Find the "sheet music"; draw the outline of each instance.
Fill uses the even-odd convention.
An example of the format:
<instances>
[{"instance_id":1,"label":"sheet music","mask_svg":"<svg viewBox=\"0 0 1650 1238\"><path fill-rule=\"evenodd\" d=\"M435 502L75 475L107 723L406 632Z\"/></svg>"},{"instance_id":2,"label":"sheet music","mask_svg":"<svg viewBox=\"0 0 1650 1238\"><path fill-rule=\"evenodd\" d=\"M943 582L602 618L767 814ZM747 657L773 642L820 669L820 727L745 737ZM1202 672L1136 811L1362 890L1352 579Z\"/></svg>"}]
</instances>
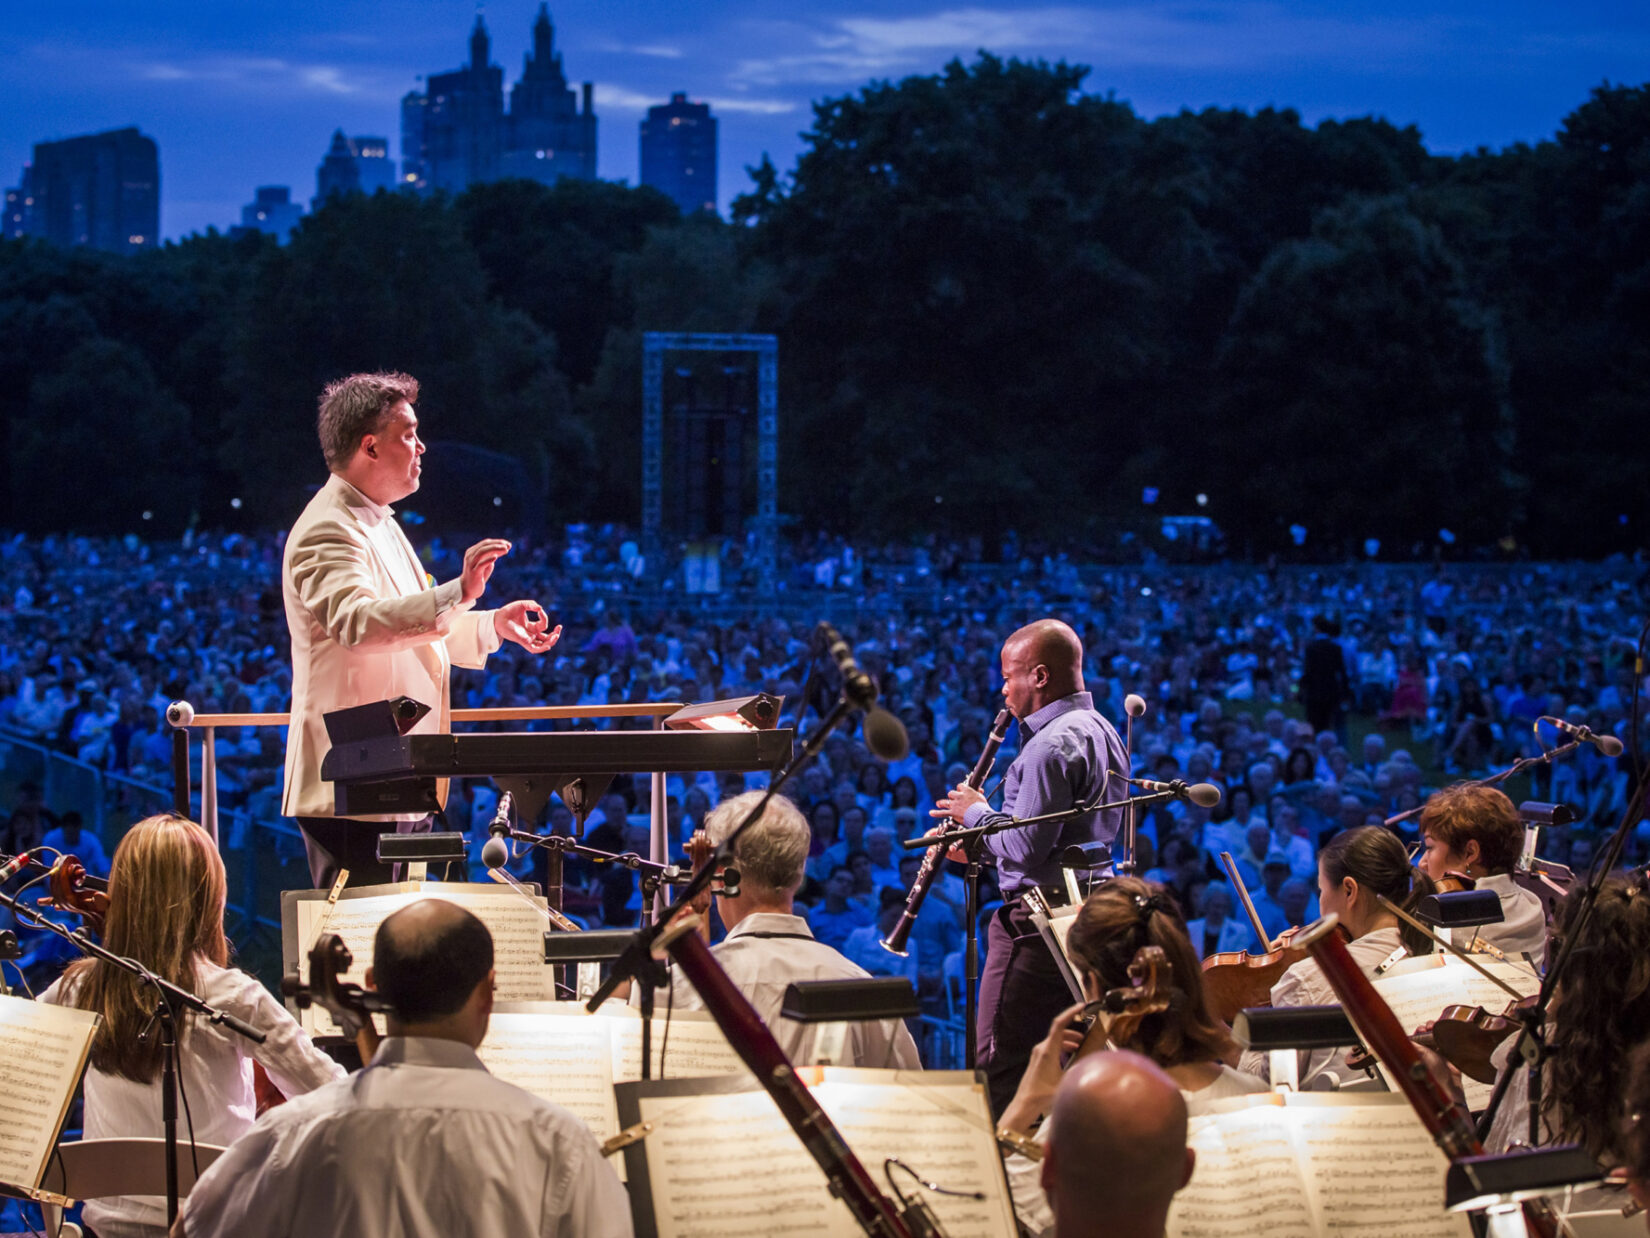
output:
<instances>
[{"instance_id":1,"label":"sheet music","mask_svg":"<svg viewBox=\"0 0 1650 1238\"><path fill-rule=\"evenodd\" d=\"M1281 1107L1268 1102L1190 1120L1187 1142L1197 1155L1191 1181L1174 1197L1167 1224L1168 1238L1316 1238L1317 1232L1295 1145Z\"/></svg>"},{"instance_id":2,"label":"sheet music","mask_svg":"<svg viewBox=\"0 0 1650 1238\"><path fill-rule=\"evenodd\" d=\"M1468 965L1453 960L1443 965L1394 976L1376 977L1371 983L1386 1002L1407 1034L1422 1023L1437 1019L1448 1005L1483 1006L1492 1013L1501 1013L1512 999L1507 993ZM1525 997L1539 990L1539 980L1525 968L1484 958L1483 965ZM1464 1077L1462 1081L1468 1107L1478 1112L1486 1106L1493 1087ZM1389 1088L1396 1089L1384 1065L1380 1068Z\"/></svg>"},{"instance_id":3,"label":"sheet music","mask_svg":"<svg viewBox=\"0 0 1650 1238\"><path fill-rule=\"evenodd\" d=\"M0 997L0 1183L31 1189L38 1187L90 1050L91 1040L101 1018L92 1012L5 995Z\"/></svg>"},{"instance_id":4,"label":"sheet music","mask_svg":"<svg viewBox=\"0 0 1650 1238\"><path fill-rule=\"evenodd\" d=\"M644 1095L638 1100L642 1119L657 1124L645 1143L659 1238L754 1238L806 1236L853 1238L862 1232L845 1205L829 1196L825 1176L766 1094L751 1079L748 1090L694 1095ZM922 1175L957 1189L984 1189L985 1203L924 1194L953 1238L1015 1238L1015 1227L983 1093L964 1072L906 1072L827 1068L812 1091L881 1188L883 1157L898 1155Z\"/></svg>"},{"instance_id":5,"label":"sheet music","mask_svg":"<svg viewBox=\"0 0 1650 1238\"><path fill-rule=\"evenodd\" d=\"M579 1003L533 1003L534 1009L492 1013L486 1038L476 1052L493 1075L568 1109L587 1124L599 1142L613 1136L619 1128L613 1092L614 1026L624 1017L617 1014L590 1015Z\"/></svg>"},{"instance_id":6,"label":"sheet music","mask_svg":"<svg viewBox=\"0 0 1650 1238\"><path fill-rule=\"evenodd\" d=\"M329 910L325 899L302 900L296 904L298 941L311 942L317 925L324 917L327 931L341 936L353 957L352 967L339 979L360 984L372 959L373 942L378 926L392 913L423 898L441 898L460 904L483 920L493 936L498 1001L535 1001L551 996L552 974L543 961L544 917L510 890L434 882L421 891L356 898L343 897ZM300 1024L315 1036L340 1035L334 1020L325 1011L313 1006L299 1013ZM308 981L307 947L298 964L301 976ZM382 1032L382 1019L375 1017Z\"/></svg>"},{"instance_id":7,"label":"sheet music","mask_svg":"<svg viewBox=\"0 0 1650 1238\"><path fill-rule=\"evenodd\" d=\"M1407 1102L1400 1096L1355 1098L1297 1095L1289 1097L1284 1113L1300 1156L1307 1195L1322 1234L1341 1238L1462 1238L1472 1232L1465 1216L1444 1211L1444 1183L1449 1164Z\"/></svg>"},{"instance_id":8,"label":"sheet music","mask_svg":"<svg viewBox=\"0 0 1650 1238\"><path fill-rule=\"evenodd\" d=\"M1280 1107L1275 1096L1238 1099L1189 1124L1189 1143L1198 1154L1192 1181L1175 1198L1167 1225L1170 1238L1242 1238L1277 1235L1285 1238L1463 1238L1471 1232L1465 1217L1444 1211L1444 1177L1449 1165L1407 1103L1399 1096L1349 1096L1290 1094Z\"/></svg>"},{"instance_id":9,"label":"sheet music","mask_svg":"<svg viewBox=\"0 0 1650 1238\"><path fill-rule=\"evenodd\" d=\"M665 1036L667 1020L662 1013L656 1012L651 1029L652 1077L656 1079L700 1077L746 1073L746 1067L710 1014L703 1011L676 1011L669 1018L668 1044ZM626 1082L641 1079L641 1021L637 1019L614 1026L613 1082Z\"/></svg>"}]
</instances>

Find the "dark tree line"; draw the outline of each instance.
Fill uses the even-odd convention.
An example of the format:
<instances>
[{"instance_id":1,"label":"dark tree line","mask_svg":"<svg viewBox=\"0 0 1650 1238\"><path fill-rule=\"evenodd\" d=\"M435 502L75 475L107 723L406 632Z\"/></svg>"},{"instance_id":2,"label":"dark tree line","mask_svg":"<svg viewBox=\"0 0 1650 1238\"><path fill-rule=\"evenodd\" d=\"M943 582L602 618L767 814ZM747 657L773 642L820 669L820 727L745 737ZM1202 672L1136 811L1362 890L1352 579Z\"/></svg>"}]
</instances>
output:
<instances>
[{"instance_id":1,"label":"dark tree line","mask_svg":"<svg viewBox=\"0 0 1650 1238\"><path fill-rule=\"evenodd\" d=\"M556 518L637 519L642 331L772 331L780 337L783 510L859 536L1019 531L1098 545L1141 520L1144 487L1161 491L1152 514L1208 512L1241 551L1289 548L1291 524L1308 529L1307 552L1335 555L1373 535L1402 553L1452 531L1457 553L1508 539L1539 554L1596 553L1639 546L1649 517L1642 427L1650 396L1650 88L1601 86L1543 143L1451 158L1428 154L1417 131L1373 119L1304 126L1292 111L1203 110L1146 122L1115 97L1083 93L1084 68L981 58L820 104L795 169L756 168L730 223L680 216L661 194L600 183L494 183L449 200L393 195L336 199L305 221L285 248L265 238L196 237L129 260L13 242L0 247L0 405L7 472L3 524L37 531L130 529L150 510L156 527L284 523L323 470L311 429L316 392L351 369L397 367L420 377L427 437L510 454Z\"/></svg>"}]
</instances>

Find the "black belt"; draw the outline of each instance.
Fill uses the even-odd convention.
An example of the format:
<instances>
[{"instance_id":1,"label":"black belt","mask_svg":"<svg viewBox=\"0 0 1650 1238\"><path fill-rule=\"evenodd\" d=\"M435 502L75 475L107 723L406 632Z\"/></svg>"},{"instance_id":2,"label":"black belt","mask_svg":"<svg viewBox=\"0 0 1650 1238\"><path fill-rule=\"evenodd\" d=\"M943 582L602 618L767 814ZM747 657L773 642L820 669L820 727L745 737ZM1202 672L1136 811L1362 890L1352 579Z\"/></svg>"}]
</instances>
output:
<instances>
[{"instance_id":1,"label":"black belt","mask_svg":"<svg viewBox=\"0 0 1650 1238\"><path fill-rule=\"evenodd\" d=\"M1039 884L1029 888L1021 888L1012 897L1015 902L1019 903L1023 902L1024 896L1034 889L1040 893L1047 906L1051 909L1069 905L1071 901L1068 890L1063 883L1043 885Z\"/></svg>"}]
</instances>

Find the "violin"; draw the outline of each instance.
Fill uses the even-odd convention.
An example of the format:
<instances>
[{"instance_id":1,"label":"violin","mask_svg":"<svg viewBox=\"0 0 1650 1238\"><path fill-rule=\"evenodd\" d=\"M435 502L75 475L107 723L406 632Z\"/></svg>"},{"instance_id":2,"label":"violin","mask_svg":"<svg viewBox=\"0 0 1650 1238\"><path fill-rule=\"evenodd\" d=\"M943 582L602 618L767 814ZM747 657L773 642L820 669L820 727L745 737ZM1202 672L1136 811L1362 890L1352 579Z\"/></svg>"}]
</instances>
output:
<instances>
[{"instance_id":1,"label":"violin","mask_svg":"<svg viewBox=\"0 0 1650 1238\"><path fill-rule=\"evenodd\" d=\"M103 935L105 918L109 907L109 895L105 884L90 877L83 863L72 855L63 855L51 869L48 881L49 897L47 901L53 907L80 915L99 936Z\"/></svg>"},{"instance_id":2,"label":"violin","mask_svg":"<svg viewBox=\"0 0 1650 1238\"><path fill-rule=\"evenodd\" d=\"M1476 886L1476 879L1465 872L1454 870L1446 870L1443 876L1434 882L1435 892L1440 893L1451 893L1474 890Z\"/></svg>"},{"instance_id":3,"label":"violin","mask_svg":"<svg viewBox=\"0 0 1650 1238\"><path fill-rule=\"evenodd\" d=\"M1303 930L1298 927L1285 930L1265 953L1237 952L1217 952L1204 960L1202 981L1209 1008L1216 1017L1229 1024L1241 1010L1254 1007L1269 1006L1271 989L1290 967L1308 957L1306 949L1292 944L1295 935Z\"/></svg>"},{"instance_id":4,"label":"violin","mask_svg":"<svg viewBox=\"0 0 1650 1238\"><path fill-rule=\"evenodd\" d=\"M1424 1043L1428 1043L1464 1075L1484 1084L1494 1083L1497 1071L1490 1057L1506 1038L1519 1030L1523 1023L1522 1013L1533 1008L1538 996L1533 995L1511 1003L1499 1014L1493 1014L1481 1006L1452 1005L1447 1007L1423 1037L1416 1037Z\"/></svg>"},{"instance_id":5,"label":"violin","mask_svg":"<svg viewBox=\"0 0 1650 1238\"><path fill-rule=\"evenodd\" d=\"M1081 1045L1071 1059L1075 1061L1113 1045L1127 1044L1134 1039L1142 1022L1149 1016L1166 1011L1170 1004L1170 993L1166 978L1170 968L1165 953L1160 946L1146 945L1137 950L1127 969L1130 985L1108 991L1098 999L1085 1006L1085 1015L1092 1013L1092 1019ZM1102 1010L1112 1015L1109 1021L1098 1016Z\"/></svg>"},{"instance_id":6,"label":"violin","mask_svg":"<svg viewBox=\"0 0 1650 1238\"><path fill-rule=\"evenodd\" d=\"M394 1013L391 1005L378 993L339 979L353 964L353 956L340 936L329 933L321 936L308 955L310 980L306 985L295 973L284 976L281 983L282 992L302 1010L316 1004L328 1013L347 1037L353 1039L364 1064L370 1063L379 1046L379 1037L372 1018L373 1013Z\"/></svg>"}]
</instances>

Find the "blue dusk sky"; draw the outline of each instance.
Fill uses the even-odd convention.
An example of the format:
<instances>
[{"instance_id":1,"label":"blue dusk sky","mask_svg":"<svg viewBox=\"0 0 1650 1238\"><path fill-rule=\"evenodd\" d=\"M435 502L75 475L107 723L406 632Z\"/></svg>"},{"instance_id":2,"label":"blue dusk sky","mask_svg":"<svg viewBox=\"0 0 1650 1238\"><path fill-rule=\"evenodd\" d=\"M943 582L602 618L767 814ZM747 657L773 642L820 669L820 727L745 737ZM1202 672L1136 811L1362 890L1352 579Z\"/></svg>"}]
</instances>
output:
<instances>
[{"instance_id":1,"label":"blue dusk sky","mask_svg":"<svg viewBox=\"0 0 1650 1238\"><path fill-rule=\"evenodd\" d=\"M767 151L783 171L794 163L814 100L853 92L870 81L930 73L981 48L1007 56L1066 60L1092 66L1086 89L1114 93L1147 117L1208 106L1293 106L1309 121L1374 114L1419 127L1430 150L1443 153L1542 140L1603 80L1640 85L1650 79L1650 4L1643 0L1217 0L962 4L913 0L648 3L626 0L563 0L550 8L569 79L595 82L602 177L635 182L639 118L675 90L711 104L720 121L720 199L723 206L749 183L744 170ZM168 238L235 222L257 185L286 184L307 204L332 131L387 136L399 156L398 101L422 76L460 66L477 9L472 0L340 0L255 4L234 0L69 0L7 4L0 39L0 177L10 186L38 141L135 124L160 144L163 231ZM519 76L539 0L490 0L484 13L508 88Z\"/></svg>"}]
</instances>

